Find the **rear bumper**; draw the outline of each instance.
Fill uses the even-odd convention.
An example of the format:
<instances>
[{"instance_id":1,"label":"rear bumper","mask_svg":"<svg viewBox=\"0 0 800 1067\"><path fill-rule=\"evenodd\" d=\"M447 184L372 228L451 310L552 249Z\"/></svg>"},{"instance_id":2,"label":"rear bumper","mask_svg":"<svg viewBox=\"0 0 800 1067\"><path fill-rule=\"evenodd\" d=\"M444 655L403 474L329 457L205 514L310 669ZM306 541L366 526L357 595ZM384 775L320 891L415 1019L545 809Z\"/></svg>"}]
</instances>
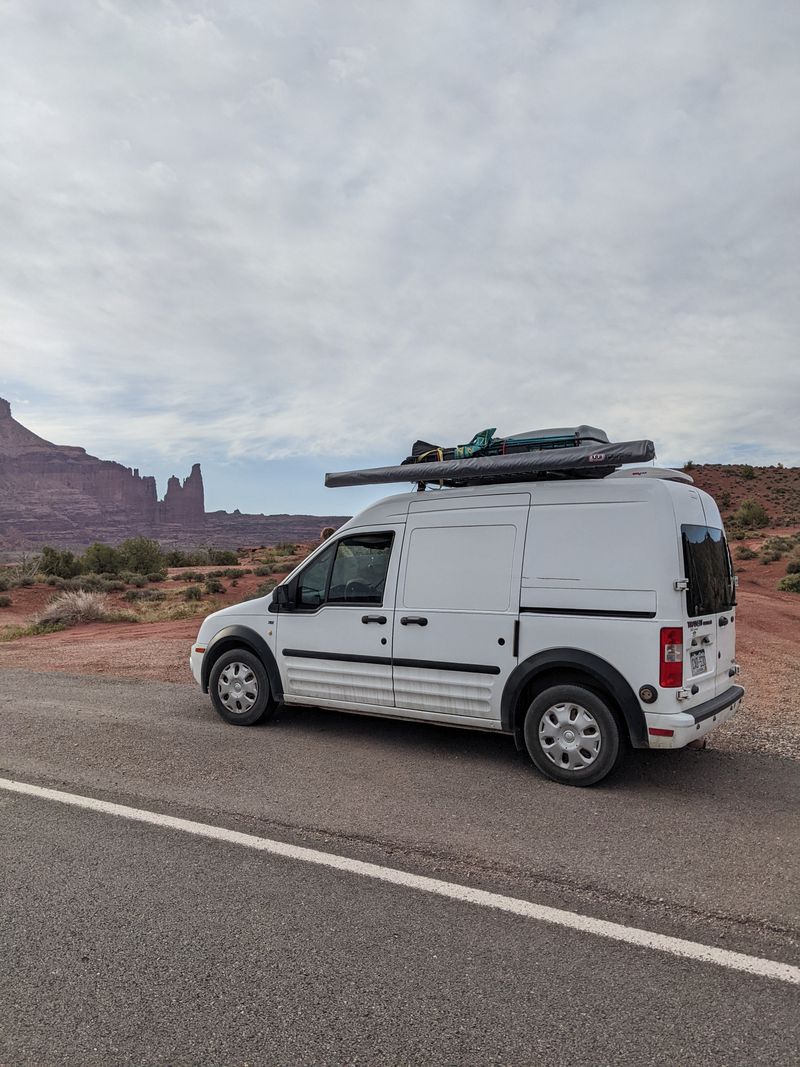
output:
<instances>
[{"instance_id":1,"label":"rear bumper","mask_svg":"<svg viewBox=\"0 0 800 1067\"><path fill-rule=\"evenodd\" d=\"M673 749L683 747L692 741L704 737L718 726L732 718L738 712L745 691L742 686L735 685L729 687L725 692L691 709L673 714L662 714L648 713L646 717L648 730L649 747ZM653 733L652 730L671 731L671 733Z\"/></svg>"}]
</instances>

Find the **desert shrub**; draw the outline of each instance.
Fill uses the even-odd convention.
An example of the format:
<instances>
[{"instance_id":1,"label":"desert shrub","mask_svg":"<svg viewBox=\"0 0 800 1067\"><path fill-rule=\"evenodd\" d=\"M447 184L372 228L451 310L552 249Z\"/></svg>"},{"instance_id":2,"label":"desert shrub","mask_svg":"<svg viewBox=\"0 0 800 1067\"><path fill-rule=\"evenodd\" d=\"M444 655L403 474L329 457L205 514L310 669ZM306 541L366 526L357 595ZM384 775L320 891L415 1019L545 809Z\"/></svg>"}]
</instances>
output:
<instances>
[{"instance_id":1,"label":"desert shrub","mask_svg":"<svg viewBox=\"0 0 800 1067\"><path fill-rule=\"evenodd\" d=\"M119 552L127 569L136 573L146 575L150 573L163 571L165 564L165 557L158 542L142 536L127 539L120 544Z\"/></svg>"},{"instance_id":2,"label":"desert shrub","mask_svg":"<svg viewBox=\"0 0 800 1067\"><path fill-rule=\"evenodd\" d=\"M70 551L57 549L51 546L44 546L41 551L39 563L39 569L43 574L68 579L80 573L81 567L81 561Z\"/></svg>"},{"instance_id":3,"label":"desert shrub","mask_svg":"<svg viewBox=\"0 0 800 1067\"><path fill-rule=\"evenodd\" d=\"M125 599L130 602L142 602L140 601L155 602L166 600L166 595L163 591L148 589L130 589L125 594Z\"/></svg>"},{"instance_id":4,"label":"desert shrub","mask_svg":"<svg viewBox=\"0 0 800 1067\"><path fill-rule=\"evenodd\" d=\"M225 591L225 587L219 579L209 577L205 583L205 592L208 594L222 593Z\"/></svg>"},{"instance_id":5,"label":"desert shrub","mask_svg":"<svg viewBox=\"0 0 800 1067\"><path fill-rule=\"evenodd\" d=\"M35 584L35 580L33 576L27 575L23 575L16 580L16 585L20 587L30 587Z\"/></svg>"},{"instance_id":6,"label":"desert shrub","mask_svg":"<svg viewBox=\"0 0 800 1067\"><path fill-rule=\"evenodd\" d=\"M79 561L79 573L91 572L96 573L118 574L123 568L124 561L120 552L112 546L101 542L94 542L85 552Z\"/></svg>"},{"instance_id":7,"label":"desert shrub","mask_svg":"<svg viewBox=\"0 0 800 1067\"><path fill-rule=\"evenodd\" d=\"M7 575L3 574L4 575L0 575L0 591L4 592L11 588L11 580Z\"/></svg>"},{"instance_id":8,"label":"desert shrub","mask_svg":"<svg viewBox=\"0 0 800 1067\"><path fill-rule=\"evenodd\" d=\"M694 467L694 463L692 460L688 460L685 464L684 468L687 472L688 471L692 470Z\"/></svg>"},{"instance_id":9,"label":"desert shrub","mask_svg":"<svg viewBox=\"0 0 800 1067\"><path fill-rule=\"evenodd\" d=\"M726 490L721 493L719 497L719 503L722 509L726 509L730 507L731 503L731 496L730 492Z\"/></svg>"},{"instance_id":10,"label":"desert shrub","mask_svg":"<svg viewBox=\"0 0 800 1067\"><path fill-rule=\"evenodd\" d=\"M149 573L146 575L147 581L154 583L157 582L161 582L166 580L166 573L163 571L155 571Z\"/></svg>"},{"instance_id":11,"label":"desert shrub","mask_svg":"<svg viewBox=\"0 0 800 1067\"><path fill-rule=\"evenodd\" d=\"M759 555L759 562L763 565L778 561L782 558L782 554L778 551L766 549L763 549Z\"/></svg>"},{"instance_id":12,"label":"desert shrub","mask_svg":"<svg viewBox=\"0 0 800 1067\"><path fill-rule=\"evenodd\" d=\"M756 476L754 468L750 465L743 465L740 469L739 473L742 478L746 480L753 480Z\"/></svg>"},{"instance_id":13,"label":"desert shrub","mask_svg":"<svg viewBox=\"0 0 800 1067\"><path fill-rule=\"evenodd\" d=\"M753 549L745 545L739 545L736 550L736 558L742 560L750 560L756 558L757 554Z\"/></svg>"},{"instance_id":14,"label":"desert shrub","mask_svg":"<svg viewBox=\"0 0 800 1067\"><path fill-rule=\"evenodd\" d=\"M221 549L209 549L209 563L216 566L236 566L239 562L237 553L231 550Z\"/></svg>"},{"instance_id":15,"label":"desert shrub","mask_svg":"<svg viewBox=\"0 0 800 1067\"><path fill-rule=\"evenodd\" d=\"M766 510L761 504L749 499L744 501L734 514L733 519L735 523L745 527L763 527L768 525L770 520Z\"/></svg>"},{"instance_id":16,"label":"desert shrub","mask_svg":"<svg viewBox=\"0 0 800 1067\"><path fill-rule=\"evenodd\" d=\"M201 572L191 571L187 571L180 575L173 576L173 580L179 581L198 582L202 582L205 576Z\"/></svg>"},{"instance_id":17,"label":"desert shrub","mask_svg":"<svg viewBox=\"0 0 800 1067\"><path fill-rule=\"evenodd\" d=\"M231 582L231 586L232 588L236 588L238 586L239 582L238 578L234 578Z\"/></svg>"},{"instance_id":18,"label":"desert shrub","mask_svg":"<svg viewBox=\"0 0 800 1067\"><path fill-rule=\"evenodd\" d=\"M764 548L771 550L778 551L782 553L790 551L794 545L794 539L791 537L776 536L767 539L764 543Z\"/></svg>"},{"instance_id":19,"label":"desert shrub","mask_svg":"<svg viewBox=\"0 0 800 1067\"><path fill-rule=\"evenodd\" d=\"M283 542L274 546L275 553L288 556L293 555L297 552L297 545L289 542Z\"/></svg>"},{"instance_id":20,"label":"desert shrub","mask_svg":"<svg viewBox=\"0 0 800 1067\"><path fill-rule=\"evenodd\" d=\"M103 575L92 573L75 576L69 579L64 579L62 588L73 590L85 590L97 592L106 591L106 584L110 579Z\"/></svg>"},{"instance_id":21,"label":"desert shrub","mask_svg":"<svg viewBox=\"0 0 800 1067\"><path fill-rule=\"evenodd\" d=\"M188 601L197 601L202 599L203 591L199 585L190 585L183 592L184 599Z\"/></svg>"},{"instance_id":22,"label":"desert shrub","mask_svg":"<svg viewBox=\"0 0 800 1067\"><path fill-rule=\"evenodd\" d=\"M7 595L0 595L0 608L5 608L11 606L13 600Z\"/></svg>"},{"instance_id":23,"label":"desert shrub","mask_svg":"<svg viewBox=\"0 0 800 1067\"><path fill-rule=\"evenodd\" d=\"M69 590L61 593L48 603L34 619L34 625L57 625L68 626L80 623L107 619L110 614L108 599L105 594L83 590Z\"/></svg>"},{"instance_id":24,"label":"desert shrub","mask_svg":"<svg viewBox=\"0 0 800 1067\"><path fill-rule=\"evenodd\" d=\"M800 593L800 573L794 573L785 575L778 583L778 589L781 591Z\"/></svg>"},{"instance_id":25,"label":"desert shrub","mask_svg":"<svg viewBox=\"0 0 800 1067\"><path fill-rule=\"evenodd\" d=\"M108 592L120 592L126 589L126 583L119 579L109 579L104 581L103 585L103 589Z\"/></svg>"},{"instance_id":26,"label":"desert shrub","mask_svg":"<svg viewBox=\"0 0 800 1067\"><path fill-rule=\"evenodd\" d=\"M275 572L276 568L274 565L265 564L254 568L253 572L256 576L263 577L269 576Z\"/></svg>"}]
</instances>

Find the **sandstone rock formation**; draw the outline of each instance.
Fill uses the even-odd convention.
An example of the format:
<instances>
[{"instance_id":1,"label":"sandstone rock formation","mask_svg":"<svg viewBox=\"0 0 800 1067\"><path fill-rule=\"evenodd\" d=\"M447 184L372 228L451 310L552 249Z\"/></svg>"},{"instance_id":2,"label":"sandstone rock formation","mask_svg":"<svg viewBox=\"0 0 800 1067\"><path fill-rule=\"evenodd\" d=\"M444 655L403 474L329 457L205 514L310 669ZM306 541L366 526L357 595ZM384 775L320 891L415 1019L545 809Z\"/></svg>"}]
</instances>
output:
<instances>
[{"instance_id":1,"label":"sandstone rock formation","mask_svg":"<svg viewBox=\"0 0 800 1067\"><path fill-rule=\"evenodd\" d=\"M241 515L223 512L205 513L203 480L199 463L183 482L171 476L164 499L158 500L155 479L115 462L98 459L79 447L54 445L33 433L13 418L9 402L0 397L0 550L35 548L44 544L81 548L97 540L115 543L140 533L170 545L187 546L209 545L232 547L249 544L268 544L286 540L307 541L317 538L321 524L341 525L345 517Z\"/></svg>"}]
</instances>

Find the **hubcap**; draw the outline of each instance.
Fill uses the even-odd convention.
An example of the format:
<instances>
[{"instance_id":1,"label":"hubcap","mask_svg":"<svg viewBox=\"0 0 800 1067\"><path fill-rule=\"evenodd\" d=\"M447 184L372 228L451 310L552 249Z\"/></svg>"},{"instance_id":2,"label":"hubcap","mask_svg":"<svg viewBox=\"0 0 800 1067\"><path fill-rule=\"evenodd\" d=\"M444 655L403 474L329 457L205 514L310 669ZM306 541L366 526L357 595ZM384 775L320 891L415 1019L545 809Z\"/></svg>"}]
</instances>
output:
<instances>
[{"instance_id":1,"label":"hubcap","mask_svg":"<svg viewBox=\"0 0 800 1067\"><path fill-rule=\"evenodd\" d=\"M220 674L218 684L218 692L220 699L227 710L233 714L244 714L252 709L258 699L258 681L254 672L249 666L240 662L234 662L227 665Z\"/></svg>"},{"instance_id":2,"label":"hubcap","mask_svg":"<svg viewBox=\"0 0 800 1067\"><path fill-rule=\"evenodd\" d=\"M566 702L551 706L541 717L539 725L539 744L549 760L562 769L576 771L590 766L597 758L601 749L602 739L598 723L588 710L578 704Z\"/></svg>"}]
</instances>

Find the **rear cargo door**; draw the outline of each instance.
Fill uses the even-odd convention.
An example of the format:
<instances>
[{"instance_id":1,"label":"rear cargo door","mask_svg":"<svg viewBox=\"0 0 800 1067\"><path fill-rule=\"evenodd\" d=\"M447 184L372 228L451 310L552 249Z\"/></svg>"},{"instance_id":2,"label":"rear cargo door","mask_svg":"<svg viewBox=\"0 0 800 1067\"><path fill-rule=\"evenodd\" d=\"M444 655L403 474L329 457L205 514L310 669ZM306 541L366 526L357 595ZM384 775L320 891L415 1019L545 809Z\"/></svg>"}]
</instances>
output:
<instances>
[{"instance_id":1,"label":"rear cargo door","mask_svg":"<svg viewBox=\"0 0 800 1067\"><path fill-rule=\"evenodd\" d=\"M700 699L708 699L725 691L732 684L730 673L733 665L735 644L735 589L728 547L722 530L702 523L688 523L681 526L684 563L688 587L686 594L688 617L689 639L685 644L685 686L690 689L698 685Z\"/></svg>"}]
</instances>

